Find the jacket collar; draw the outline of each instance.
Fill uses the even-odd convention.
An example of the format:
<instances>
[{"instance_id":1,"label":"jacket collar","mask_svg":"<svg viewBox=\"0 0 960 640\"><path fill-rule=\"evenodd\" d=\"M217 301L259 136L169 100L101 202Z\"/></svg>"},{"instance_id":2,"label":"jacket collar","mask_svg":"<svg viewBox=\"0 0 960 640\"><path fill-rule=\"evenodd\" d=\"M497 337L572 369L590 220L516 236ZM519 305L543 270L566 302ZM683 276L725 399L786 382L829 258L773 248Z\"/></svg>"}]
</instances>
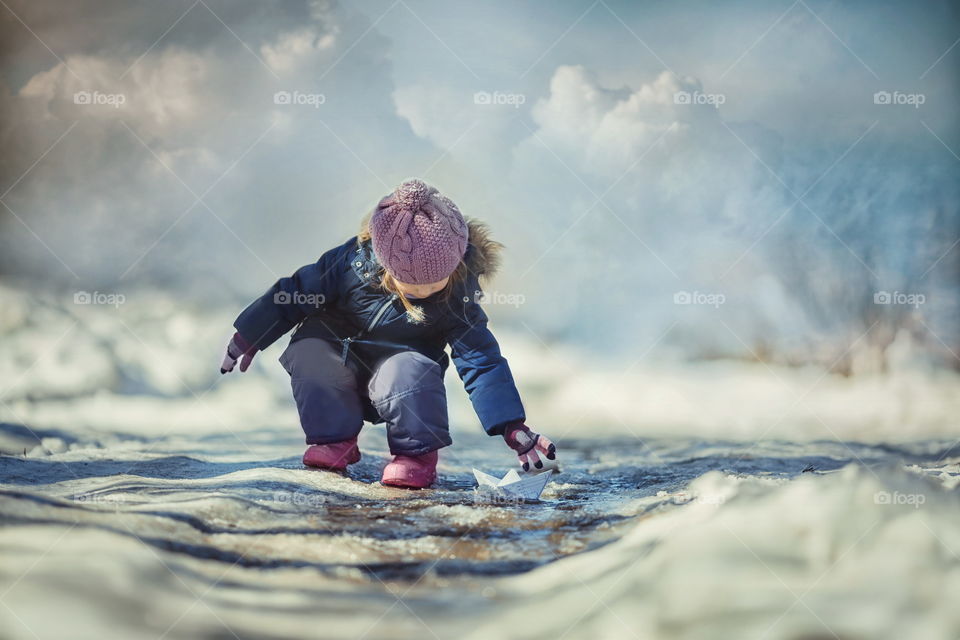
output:
<instances>
[{"instance_id":1,"label":"jacket collar","mask_svg":"<svg viewBox=\"0 0 960 640\"><path fill-rule=\"evenodd\" d=\"M381 267L373 251L371 241L360 242L358 241L351 255L351 269L361 283L369 285L375 285L379 284L379 275Z\"/></svg>"}]
</instances>

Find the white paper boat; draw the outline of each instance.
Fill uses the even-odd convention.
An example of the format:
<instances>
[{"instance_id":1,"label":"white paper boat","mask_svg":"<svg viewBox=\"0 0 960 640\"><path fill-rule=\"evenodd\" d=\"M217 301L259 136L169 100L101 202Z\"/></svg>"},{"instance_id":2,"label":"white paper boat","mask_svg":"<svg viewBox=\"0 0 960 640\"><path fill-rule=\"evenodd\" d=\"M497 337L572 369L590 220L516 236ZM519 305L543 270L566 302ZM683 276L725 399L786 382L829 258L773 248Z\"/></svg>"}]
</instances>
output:
<instances>
[{"instance_id":1,"label":"white paper boat","mask_svg":"<svg viewBox=\"0 0 960 640\"><path fill-rule=\"evenodd\" d=\"M508 497L529 500L538 500L541 494L550 478L551 472L542 473L521 477L513 468L501 479L478 470L472 469L480 490Z\"/></svg>"}]
</instances>

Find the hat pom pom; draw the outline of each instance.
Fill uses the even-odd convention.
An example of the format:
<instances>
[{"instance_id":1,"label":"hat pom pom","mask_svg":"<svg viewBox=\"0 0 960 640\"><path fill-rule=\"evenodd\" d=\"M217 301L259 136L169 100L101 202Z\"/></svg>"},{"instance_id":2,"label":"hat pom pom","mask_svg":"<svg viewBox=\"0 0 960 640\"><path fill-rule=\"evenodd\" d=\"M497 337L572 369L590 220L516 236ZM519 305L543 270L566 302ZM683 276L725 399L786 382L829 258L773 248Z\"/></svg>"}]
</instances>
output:
<instances>
[{"instance_id":1,"label":"hat pom pom","mask_svg":"<svg viewBox=\"0 0 960 640\"><path fill-rule=\"evenodd\" d=\"M427 202L434 191L429 185L418 179L411 179L398 186L395 192L396 203L403 209L411 212L420 210Z\"/></svg>"}]
</instances>

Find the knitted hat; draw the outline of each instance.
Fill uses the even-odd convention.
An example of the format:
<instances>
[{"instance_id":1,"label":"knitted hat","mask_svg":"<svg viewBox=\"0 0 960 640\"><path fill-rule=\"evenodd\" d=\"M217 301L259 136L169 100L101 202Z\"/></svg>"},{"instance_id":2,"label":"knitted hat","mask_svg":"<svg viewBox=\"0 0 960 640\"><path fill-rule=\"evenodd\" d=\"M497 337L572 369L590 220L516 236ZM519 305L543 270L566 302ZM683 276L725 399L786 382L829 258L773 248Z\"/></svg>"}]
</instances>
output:
<instances>
[{"instance_id":1,"label":"knitted hat","mask_svg":"<svg viewBox=\"0 0 960 640\"><path fill-rule=\"evenodd\" d=\"M452 274L465 254L468 242L468 227L457 206L433 187L418 179L410 179L398 186L394 192L381 199L371 217L370 227L373 249L379 261L392 276L401 282L409 284L427 284L440 281Z\"/></svg>"}]
</instances>

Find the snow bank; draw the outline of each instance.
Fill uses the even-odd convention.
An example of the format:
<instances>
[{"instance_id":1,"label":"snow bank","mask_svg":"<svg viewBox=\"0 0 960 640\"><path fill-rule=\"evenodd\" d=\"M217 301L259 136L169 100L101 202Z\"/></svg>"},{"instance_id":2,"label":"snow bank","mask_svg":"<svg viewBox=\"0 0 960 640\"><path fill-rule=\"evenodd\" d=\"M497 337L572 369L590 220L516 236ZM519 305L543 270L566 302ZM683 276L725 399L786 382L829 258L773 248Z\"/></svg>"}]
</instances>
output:
<instances>
[{"instance_id":1,"label":"snow bank","mask_svg":"<svg viewBox=\"0 0 960 640\"><path fill-rule=\"evenodd\" d=\"M954 436L960 408L960 374L927 366L913 354L908 335L902 335L889 351L889 370L845 376L813 367L788 367L760 362L722 361L687 362L656 352L632 361L611 360L564 344L547 344L531 331L494 326L521 390L531 423L554 437L693 435L742 439L762 438L901 441ZM0 420L56 428L69 424L116 430L135 424L145 434L212 428L221 431L246 431L281 422L296 429L297 419L286 375L277 361L285 339L258 356L248 373L220 376L218 367L236 309L220 304L205 306L156 291L127 291L122 304L76 304L72 292L55 293L0 286L0 340L0 379L4 379ZM477 431L479 424L453 368L449 368L447 381L452 427L455 431Z\"/></svg>"},{"instance_id":2,"label":"snow bank","mask_svg":"<svg viewBox=\"0 0 960 640\"><path fill-rule=\"evenodd\" d=\"M846 376L814 367L788 367L769 363L723 360L687 362L654 357L629 363L598 358L568 345L545 345L528 335L498 331L504 352L509 358L533 423L544 425L564 425L570 436L699 436L741 439L780 438L793 440L846 439L880 442L956 436L956 415L960 415L960 375L951 370L930 368L906 355L887 371ZM909 342L899 346L909 353Z\"/></svg>"}]
</instances>

